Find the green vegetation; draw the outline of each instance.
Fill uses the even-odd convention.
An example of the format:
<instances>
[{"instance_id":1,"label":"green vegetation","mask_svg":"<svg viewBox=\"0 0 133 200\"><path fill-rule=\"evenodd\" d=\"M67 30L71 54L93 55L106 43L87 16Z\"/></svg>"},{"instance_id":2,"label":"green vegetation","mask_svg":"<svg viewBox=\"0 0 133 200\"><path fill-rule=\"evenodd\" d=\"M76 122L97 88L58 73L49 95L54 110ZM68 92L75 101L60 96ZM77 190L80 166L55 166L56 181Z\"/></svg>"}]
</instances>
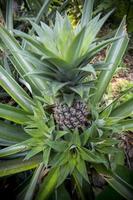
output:
<instances>
[{"instance_id":1,"label":"green vegetation","mask_svg":"<svg viewBox=\"0 0 133 200\"><path fill-rule=\"evenodd\" d=\"M106 195L106 192L99 195L92 180L93 172L100 175L105 183L101 186L106 186L105 182L108 183L107 189L113 190L113 198L118 197L132 200L133 194L133 187L130 179L125 178L119 170L123 171L127 170L124 165L124 151L122 147L120 137L124 131L133 131L133 96L121 102L116 98L110 103L105 97L106 91L113 76L122 59L127 47L129 39L126 29L126 18L124 17L113 37L106 39L96 37L105 22L112 13L112 11L102 17L98 13L94 18L92 14L93 8L93 1L87 0L84 3L83 11L80 23L73 27L67 14L61 14L56 12L55 22L40 21L43 12L46 12L51 1L45 1L41 10L35 19L28 18L31 27L30 31L24 32L20 30L12 28L10 22L8 27L0 25L0 48L2 53L6 53L7 62L2 62L0 66L0 85L14 102L12 106L5 102L0 104L0 143L1 147L0 152L0 176L2 177L34 169L31 180L23 187L19 198L24 200L67 199L78 199L85 200L88 196L92 199L99 199L101 195ZM107 47L107 52L105 62L91 62L98 52ZM10 66L16 71L17 77L11 72ZM126 95L129 90L132 90L132 86L121 95ZM7 63L9 64L8 68L5 67Z\"/></svg>"}]
</instances>

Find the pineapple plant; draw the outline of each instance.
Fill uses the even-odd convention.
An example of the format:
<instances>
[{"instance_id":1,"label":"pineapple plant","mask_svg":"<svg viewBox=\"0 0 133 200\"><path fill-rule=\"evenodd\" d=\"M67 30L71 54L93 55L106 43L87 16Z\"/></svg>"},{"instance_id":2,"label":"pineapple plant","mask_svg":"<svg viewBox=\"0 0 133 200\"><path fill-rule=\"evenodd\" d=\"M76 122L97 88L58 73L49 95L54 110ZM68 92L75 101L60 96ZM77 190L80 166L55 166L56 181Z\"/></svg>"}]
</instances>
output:
<instances>
[{"instance_id":1,"label":"pineapple plant","mask_svg":"<svg viewBox=\"0 0 133 200\"><path fill-rule=\"evenodd\" d=\"M113 38L103 40L96 37L99 31L106 20L111 15L112 11L100 18L100 14L92 18L93 1L85 0L82 16L80 21L75 28L73 28L67 15L63 16L57 12L54 25L49 26L42 21L39 25L32 21L30 21L35 33L31 35L14 29L14 35L9 32L6 28L0 26L1 51L7 52L8 58L21 77L21 87L10 73L5 70L3 66L0 66L0 85L12 98L17 103L12 106L0 102L0 143L1 147L0 152L0 177L5 176L36 168L30 183L24 189L21 198L25 200L34 199L38 200L53 199L62 199L61 193L65 195L67 199L79 199L86 200L86 195L98 196L91 182L92 178L91 171L95 171L101 175L109 185L125 198L131 200L133 195L133 189L129 182L124 179L116 170L118 165L123 165L124 161L123 151L120 147L119 135L121 135L122 131L133 130L133 99L131 98L117 106L117 99L110 103L104 101L104 94L111 79L125 52L128 42L128 36L126 30L126 23L124 18ZM109 45L105 62L97 63L90 62L96 54ZM73 191L68 191L68 181ZM22 38L22 43L18 42L16 38ZM92 192L85 191L86 186Z\"/></svg>"},{"instance_id":2,"label":"pineapple plant","mask_svg":"<svg viewBox=\"0 0 133 200\"><path fill-rule=\"evenodd\" d=\"M85 10L81 20L81 21L76 28L73 28L67 15L63 17L57 12L55 21L55 25L52 27L48 27L45 23L41 22L41 27L33 22L31 23L37 34L34 38L25 33L16 30L15 34L25 39L30 46L30 53L34 54L39 57L42 63L40 69L36 68L33 71L26 74L23 76L42 76L47 81L47 85L45 86L46 92L52 93L52 98L56 100L53 103L53 107L54 117L56 122L61 128L65 127L69 128L73 128L85 126L87 123L87 116L89 112L89 108L87 107L87 103L89 96L89 90L93 85L94 78L96 74L95 70L100 70L107 67L105 63L95 64L88 64L97 52L108 45L112 41L118 39L116 38L109 39L103 42L98 42L96 36L99 31L112 12L112 11L100 19L100 14L95 17L89 21L89 16L85 19ZM29 53L25 52L26 58ZM43 90L43 95L46 95L44 89ZM32 63L34 66L34 58ZM45 104L50 103L48 102L44 102ZM85 3L87 7L89 4ZM84 10L86 9L84 6ZM87 78L89 74L89 78Z\"/></svg>"}]
</instances>

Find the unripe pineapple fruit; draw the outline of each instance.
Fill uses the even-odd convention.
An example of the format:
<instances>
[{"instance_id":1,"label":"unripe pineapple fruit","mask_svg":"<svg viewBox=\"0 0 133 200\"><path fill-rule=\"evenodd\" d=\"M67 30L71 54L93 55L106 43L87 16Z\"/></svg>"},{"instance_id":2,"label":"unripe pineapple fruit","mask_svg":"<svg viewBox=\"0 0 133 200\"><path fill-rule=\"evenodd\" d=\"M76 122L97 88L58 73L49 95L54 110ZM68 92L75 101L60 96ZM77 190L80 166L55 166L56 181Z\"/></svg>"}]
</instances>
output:
<instances>
[{"instance_id":1,"label":"unripe pineapple fruit","mask_svg":"<svg viewBox=\"0 0 133 200\"><path fill-rule=\"evenodd\" d=\"M56 104L54 108L54 117L57 123L58 125L59 123L59 127L63 129L65 127L69 128L70 129L78 128L86 125L87 124L87 120L88 110L86 104L80 101L75 101L72 106L68 106L67 104Z\"/></svg>"}]
</instances>

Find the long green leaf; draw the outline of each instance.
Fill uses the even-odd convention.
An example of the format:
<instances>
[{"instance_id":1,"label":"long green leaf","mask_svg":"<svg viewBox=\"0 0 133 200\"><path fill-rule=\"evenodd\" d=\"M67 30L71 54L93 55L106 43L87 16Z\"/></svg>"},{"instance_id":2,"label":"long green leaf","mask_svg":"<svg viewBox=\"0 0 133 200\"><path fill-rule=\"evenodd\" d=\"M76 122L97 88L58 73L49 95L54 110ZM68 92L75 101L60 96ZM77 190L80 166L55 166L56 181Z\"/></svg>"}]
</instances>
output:
<instances>
[{"instance_id":1,"label":"long green leaf","mask_svg":"<svg viewBox=\"0 0 133 200\"><path fill-rule=\"evenodd\" d=\"M20 51L22 51L22 49L15 39L5 28L0 26L0 37L4 44L11 54L9 57L9 58L20 75L22 76L27 73L33 71L34 67L30 63L29 64L21 53L20 55ZM43 90L45 86L44 81L41 80L35 77L25 77L25 79L30 85L33 91L40 94L40 90Z\"/></svg>"},{"instance_id":2,"label":"long green leaf","mask_svg":"<svg viewBox=\"0 0 133 200\"><path fill-rule=\"evenodd\" d=\"M82 27L86 25L87 25L87 23L91 20L92 16L92 13L94 0L85 0L84 7L83 8L83 12L81 20L81 25Z\"/></svg>"},{"instance_id":3,"label":"long green leaf","mask_svg":"<svg viewBox=\"0 0 133 200\"><path fill-rule=\"evenodd\" d=\"M83 66L87 64L88 64L88 63L94 56L95 55L110 44L120 39L122 37L115 37L111 38L110 40L110 38L101 42L98 44L94 44L91 46L90 44L90 47L88 51L85 55L85 57L84 55L85 59L83 63ZM111 67L111 63L112 64L111 62L109 67Z\"/></svg>"},{"instance_id":4,"label":"long green leaf","mask_svg":"<svg viewBox=\"0 0 133 200\"><path fill-rule=\"evenodd\" d=\"M57 198L55 199L62 200L72 200L69 193L65 187L65 186L63 183L62 185L58 187L54 194L54 195L51 196L55 198L53 199Z\"/></svg>"},{"instance_id":5,"label":"long green leaf","mask_svg":"<svg viewBox=\"0 0 133 200\"><path fill-rule=\"evenodd\" d=\"M45 14L46 14L48 10L49 5L51 2L51 0L45 0L42 6L35 19L35 23L38 24L39 23L41 19L45 12ZM32 28L29 33L31 36L33 34L34 30L34 28ZM25 49L26 45L26 43L24 40L22 44L24 49Z\"/></svg>"},{"instance_id":6,"label":"long green leaf","mask_svg":"<svg viewBox=\"0 0 133 200\"><path fill-rule=\"evenodd\" d=\"M66 54L66 60L71 63L71 62L73 63L76 59L77 57L78 59L81 53L81 48L85 32L85 28L83 28L77 35L72 42L69 48L68 49L67 53Z\"/></svg>"},{"instance_id":7,"label":"long green leaf","mask_svg":"<svg viewBox=\"0 0 133 200\"><path fill-rule=\"evenodd\" d=\"M80 154L83 160L85 160L89 162L90 162L94 163L92 162L97 163L104 163L107 161L105 160L98 155L95 155L97 154L91 151L86 148L82 147L83 148L79 148Z\"/></svg>"},{"instance_id":8,"label":"long green leaf","mask_svg":"<svg viewBox=\"0 0 133 200\"><path fill-rule=\"evenodd\" d=\"M128 115L133 113L133 98L132 98L127 101L123 103L117 107L112 111L110 116L113 117L124 117L128 116Z\"/></svg>"},{"instance_id":9,"label":"long green leaf","mask_svg":"<svg viewBox=\"0 0 133 200\"><path fill-rule=\"evenodd\" d=\"M38 24L40 21L43 15L47 13L49 5L51 2L51 0L45 0L42 6L35 19L35 23ZM30 31L30 34L31 36L34 31L33 27Z\"/></svg>"},{"instance_id":10,"label":"long green leaf","mask_svg":"<svg viewBox=\"0 0 133 200\"><path fill-rule=\"evenodd\" d=\"M89 180L86 166L85 161L80 158L77 158L77 162L76 167L78 171L87 182L89 183Z\"/></svg>"},{"instance_id":11,"label":"long green leaf","mask_svg":"<svg viewBox=\"0 0 133 200\"><path fill-rule=\"evenodd\" d=\"M56 187L59 175L59 168L53 168L46 177L45 179L44 177L44 180L38 193L36 198L34 199L37 200L45 200L49 198L49 197L52 193Z\"/></svg>"},{"instance_id":12,"label":"long green leaf","mask_svg":"<svg viewBox=\"0 0 133 200\"><path fill-rule=\"evenodd\" d=\"M0 150L0 158L3 157L4 157L15 154L20 152L24 152L24 151L28 150L28 146L24 144L21 143L21 144L12 145L8 147L4 148Z\"/></svg>"},{"instance_id":13,"label":"long green leaf","mask_svg":"<svg viewBox=\"0 0 133 200\"><path fill-rule=\"evenodd\" d=\"M7 0L6 7L6 26L8 30L12 33L13 29L13 0Z\"/></svg>"},{"instance_id":14,"label":"long green leaf","mask_svg":"<svg viewBox=\"0 0 133 200\"><path fill-rule=\"evenodd\" d=\"M103 175L105 180L109 183L110 186L114 189L121 195L128 200L133 200L133 187L129 184L123 179L115 173L115 174L111 171L106 169L103 165L99 166L97 166L99 165L95 166L96 170L102 175Z\"/></svg>"},{"instance_id":15,"label":"long green leaf","mask_svg":"<svg viewBox=\"0 0 133 200\"><path fill-rule=\"evenodd\" d=\"M84 39L83 46L82 45L83 49L83 52L87 52L85 51L90 50L90 45L93 41L103 25L109 16L112 14L113 10L108 13L102 18L98 21L98 20L100 16L100 14L96 16L96 17L92 19L88 25L88 27L87 27Z\"/></svg>"},{"instance_id":16,"label":"long green leaf","mask_svg":"<svg viewBox=\"0 0 133 200\"><path fill-rule=\"evenodd\" d=\"M13 99L26 111L32 112L32 108L31 105L33 105L32 99L30 97L17 83L2 67L1 65L0 68L0 84Z\"/></svg>"},{"instance_id":17,"label":"long green leaf","mask_svg":"<svg viewBox=\"0 0 133 200\"><path fill-rule=\"evenodd\" d=\"M121 23L115 36L116 37L118 37L123 36L123 37L112 44L109 50L107 55L106 60L105 62L110 63L111 63L111 66L109 71L104 71L100 73L96 87L97 88L96 92L97 91L93 97L93 104L98 103L101 99L102 98L105 91L110 81L111 80L114 73L120 62L125 51L129 40L127 35L125 25L126 27L125 16Z\"/></svg>"},{"instance_id":18,"label":"long green leaf","mask_svg":"<svg viewBox=\"0 0 133 200\"><path fill-rule=\"evenodd\" d=\"M39 23L41 19L44 14L45 12L45 15L48 10L49 4L50 4L52 0L45 0L38 14L35 19L35 23L39 24L37 23Z\"/></svg>"},{"instance_id":19,"label":"long green leaf","mask_svg":"<svg viewBox=\"0 0 133 200\"><path fill-rule=\"evenodd\" d=\"M24 200L32 200L33 198L34 193L37 185L40 174L44 166L44 165L42 162L35 171L29 186L26 192L26 194L24 198Z\"/></svg>"},{"instance_id":20,"label":"long green leaf","mask_svg":"<svg viewBox=\"0 0 133 200\"><path fill-rule=\"evenodd\" d=\"M54 53L52 49L50 49L50 51L47 45L42 43L42 40L41 42L35 38L32 37L34 36L30 36L30 35L18 30L14 30L15 34L20 37L23 38L33 47L39 52L40 52L41 55L46 56L46 58L55 57L56 57L55 51ZM36 24L32 23L32 25L34 24L35 27L35 25ZM40 27L39 28L41 27L37 25L36 26ZM37 27L36 28L37 30Z\"/></svg>"},{"instance_id":21,"label":"long green leaf","mask_svg":"<svg viewBox=\"0 0 133 200\"><path fill-rule=\"evenodd\" d=\"M96 199L97 200L101 200L105 199L112 200L117 200L115 199L123 200L123 197L115 190L110 186L108 185L100 194ZM117 176L118 174L120 178L121 176L124 180L125 181L129 184L130 184L129 188L132 184L133 186L133 170L129 170L127 167L118 165L117 169L116 170Z\"/></svg>"},{"instance_id":22,"label":"long green leaf","mask_svg":"<svg viewBox=\"0 0 133 200\"><path fill-rule=\"evenodd\" d=\"M73 175L72 173L76 186L77 190L79 193L81 200L85 200L86 199L83 193L83 192L80 180L79 181L80 177L79 173L75 170L74 169Z\"/></svg>"},{"instance_id":23,"label":"long green leaf","mask_svg":"<svg viewBox=\"0 0 133 200\"><path fill-rule=\"evenodd\" d=\"M15 144L11 142L4 139L0 138L0 146L2 147L6 146L5 147L11 146L9 145Z\"/></svg>"},{"instance_id":24,"label":"long green leaf","mask_svg":"<svg viewBox=\"0 0 133 200\"><path fill-rule=\"evenodd\" d=\"M109 184L109 185L113 187L113 189L114 189L121 195L128 200L133 200L133 188L125 181L117 175L116 175L111 178L105 178L105 179Z\"/></svg>"},{"instance_id":25,"label":"long green leaf","mask_svg":"<svg viewBox=\"0 0 133 200\"><path fill-rule=\"evenodd\" d=\"M6 119L13 122L20 124L22 124L26 123L29 119L30 118L27 116L31 114L22 110L23 109L16 108L12 106L0 103L0 117L4 119Z\"/></svg>"},{"instance_id":26,"label":"long green leaf","mask_svg":"<svg viewBox=\"0 0 133 200\"><path fill-rule=\"evenodd\" d=\"M117 129L121 131L133 131L133 119L128 119L126 120L120 121L117 126Z\"/></svg>"},{"instance_id":27,"label":"long green leaf","mask_svg":"<svg viewBox=\"0 0 133 200\"><path fill-rule=\"evenodd\" d=\"M14 174L25 171L35 168L39 165L42 160L42 156L40 155L38 155L28 160L24 160L23 158L19 158L11 160L1 160L0 163L0 177L6 176L9 175Z\"/></svg>"},{"instance_id":28,"label":"long green leaf","mask_svg":"<svg viewBox=\"0 0 133 200\"><path fill-rule=\"evenodd\" d=\"M23 130L20 126L17 126L5 123L4 121L0 121L0 140L2 139L8 142L10 143L8 144L12 144L21 142L29 138L28 137L28 136Z\"/></svg>"}]
</instances>

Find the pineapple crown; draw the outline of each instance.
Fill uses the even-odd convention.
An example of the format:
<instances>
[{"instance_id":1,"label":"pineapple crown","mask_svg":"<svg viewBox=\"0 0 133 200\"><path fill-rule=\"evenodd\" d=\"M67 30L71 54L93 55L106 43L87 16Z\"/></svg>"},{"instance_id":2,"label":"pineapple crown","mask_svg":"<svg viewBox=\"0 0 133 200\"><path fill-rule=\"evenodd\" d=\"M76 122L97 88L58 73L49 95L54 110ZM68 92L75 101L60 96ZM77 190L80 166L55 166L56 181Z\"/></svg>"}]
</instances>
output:
<instances>
[{"instance_id":1,"label":"pineapple crown","mask_svg":"<svg viewBox=\"0 0 133 200\"><path fill-rule=\"evenodd\" d=\"M30 50L36 54L41 56L41 60L49 66L53 71L60 72L65 72L65 78L68 72L72 71L76 69L83 68L86 64L85 60L87 59L87 61L91 60L94 55L100 50L106 46L111 41L107 40L103 42L98 42L96 36L100 30L104 23L113 11L111 11L100 19L100 13L92 19L85 19L84 12L83 13L81 20L75 28L72 27L71 23L66 13L63 18L57 11L56 15L55 24L52 28L43 22L40 22L40 26L30 20L30 22L34 29L37 35L31 36L27 34L17 30L15 30L16 35L20 36L26 40L30 44L31 48Z\"/></svg>"},{"instance_id":2,"label":"pineapple crown","mask_svg":"<svg viewBox=\"0 0 133 200\"><path fill-rule=\"evenodd\" d=\"M22 51L28 61L33 64L35 68L34 71L28 73L23 76L39 75L47 80L51 87L54 92L54 95L59 91L64 94L65 93L67 94L76 93L82 97L83 97L84 93L83 89L88 90L93 85L92 83L93 77L96 77L96 70L102 70L107 67L108 63L98 63L92 64L88 63L93 59L94 55L104 48L113 41L119 38L113 38L105 40L104 39L101 43L96 37L97 34L106 20L111 15L112 11L105 15L104 17L100 18L100 13L92 19L92 17L88 11L90 9L89 4L86 0L85 2L82 16L80 21L74 29L72 26L67 13L63 18L57 11L55 20L55 24L51 27L46 24L42 22L38 25L32 21L31 23L36 33L34 36L30 36L30 35L17 30L15 32L17 36L24 38L29 45L28 50ZM88 77L91 73L93 76ZM85 80L87 76L87 81Z\"/></svg>"},{"instance_id":3,"label":"pineapple crown","mask_svg":"<svg viewBox=\"0 0 133 200\"><path fill-rule=\"evenodd\" d=\"M41 22L41 26L38 25L33 22L31 22L32 25L37 34L34 38L37 43L43 46L42 47L43 52L38 50L37 54L39 54L42 56L42 60L47 60L56 67L60 70L64 69L69 70L71 70L79 67L81 62L87 57L87 55L91 53L95 45L96 47L96 36L99 31L104 23L110 15L112 11L106 15L102 18L100 20L100 14L99 14L91 20L89 22L88 20L84 21L81 18L81 22L74 28L72 27L71 23L66 13L64 17L62 17L57 11L56 15L55 24L53 27L49 27L46 23Z\"/></svg>"}]
</instances>

